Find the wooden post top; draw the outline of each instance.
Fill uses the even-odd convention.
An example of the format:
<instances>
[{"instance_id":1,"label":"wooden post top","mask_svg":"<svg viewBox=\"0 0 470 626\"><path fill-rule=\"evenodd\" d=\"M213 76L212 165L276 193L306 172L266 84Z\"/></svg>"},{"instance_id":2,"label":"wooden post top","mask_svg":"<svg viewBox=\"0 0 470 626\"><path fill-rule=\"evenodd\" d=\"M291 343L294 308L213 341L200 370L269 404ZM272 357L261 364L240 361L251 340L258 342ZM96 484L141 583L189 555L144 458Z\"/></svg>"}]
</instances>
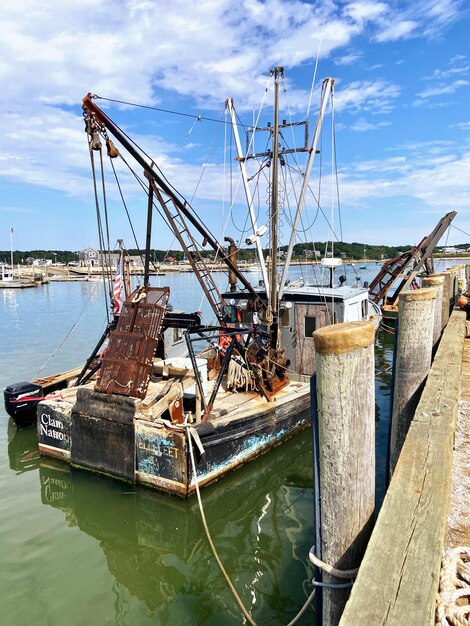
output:
<instances>
[{"instance_id":1,"label":"wooden post top","mask_svg":"<svg viewBox=\"0 0 470 626\"><path fill-rule=\"evenodd\" d=\"M375 324L371 321L358 321L354 322L347 322L327 326L317 330L313 334L315 348L316 352L323 355L338 354L355 350L361 348L367 347L374 343L375 337Z\"/></svg>"},{"instance_id":2,"label":"wooden post top","mask_svg":"<svg viewBox=\"0 0 470 626\"><path fill-rule=\"evenodd\" d=\"M431 300L436 298L437 292L434 287L425 288L407 291L400 293L399 297L399 301L418 301Z\"/></svg>"},{"instance_id":3,"label":"wooden post top","mask_svg":"<svg viewBox=\"0 0 470 626\"><path fill-rule=\"evenodd\" d=\"M437 285L435 286L443 285L445 281L445 276L443 276L439 274L435 274L435 275L426 276L422 278L422 284L428 286L432 286Z\"/></svg>"}]
</instances>

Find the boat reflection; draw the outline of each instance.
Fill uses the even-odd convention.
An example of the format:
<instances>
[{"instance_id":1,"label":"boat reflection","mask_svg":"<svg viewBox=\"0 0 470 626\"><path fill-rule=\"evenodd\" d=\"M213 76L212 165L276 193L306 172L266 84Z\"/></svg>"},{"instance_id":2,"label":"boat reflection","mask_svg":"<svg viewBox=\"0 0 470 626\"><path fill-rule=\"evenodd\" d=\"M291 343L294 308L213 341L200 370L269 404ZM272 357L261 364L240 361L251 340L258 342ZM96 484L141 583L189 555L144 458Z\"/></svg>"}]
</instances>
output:
<instances>
[{"instance_id":1,"label":"boat reflection","mask_svg":"<svg viewBox=\"0 0 470 626\"><path fill-rule=\"evenodd\" d=\"M179 612L195 604L198 608L191 623L205 623L208 617L223 616L223 623L240 623L240 614L215 563L203 530L196 498L180 500L81 471L55 460L42 458L39 467L42 503L64 511L68 524L97 539L106 558L109 572L117 582L113 587L118 596L116 607L124 607L129 594L144 602L150 613L158 615L162 623L174 622ZM310 432L306 432L205 490L202 497L210 530L221 559L248 608L260 623L286 623L298 612L310 590L311 570L308 564L308 551L312 543L313 531ZM313 620L310 612L305 618Z\"/></svg>"},{"instance_id":2,"label":"boat reflection","mask_svg":"<svg viewBox=\"0 0 470 626\"><path fill-rule=\"evenodd\" d=\"M10 418L8 424L8 455L10 468L18 474L29 471L38 469L40 455L38 447L37 435L35 429L29 429L19 430L12 419Z\"/></svg>"}]
</instances>

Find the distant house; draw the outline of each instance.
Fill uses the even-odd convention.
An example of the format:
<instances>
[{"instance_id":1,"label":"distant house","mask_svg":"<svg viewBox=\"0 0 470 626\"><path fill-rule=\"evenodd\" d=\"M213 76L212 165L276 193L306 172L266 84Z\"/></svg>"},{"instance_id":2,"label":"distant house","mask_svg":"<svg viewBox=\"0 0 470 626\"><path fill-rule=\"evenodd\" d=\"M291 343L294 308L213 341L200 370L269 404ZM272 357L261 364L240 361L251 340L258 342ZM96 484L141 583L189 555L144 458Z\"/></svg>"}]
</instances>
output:
<instances>
[{"instance_id":1,"label":"distant house","mask_svg":"<svg viewBox=\"0 0 470 626\"><path fill-rule=\"evenodd\" d=\"M461 251L460 250L454 247L445 247L443 248L442 249L442 254L457 254Z\"/></svg>"},{"instance_id":2,"label":"distant house","mask_svg":"<svg viewBox=\"0 0 470 626\"><path fill-rule=\"evenodd\" d=\"M92 267L99 265L99 252L92 248L86 248L79 252L79 260L81 266Z\"/></svg>"}]
</instances>

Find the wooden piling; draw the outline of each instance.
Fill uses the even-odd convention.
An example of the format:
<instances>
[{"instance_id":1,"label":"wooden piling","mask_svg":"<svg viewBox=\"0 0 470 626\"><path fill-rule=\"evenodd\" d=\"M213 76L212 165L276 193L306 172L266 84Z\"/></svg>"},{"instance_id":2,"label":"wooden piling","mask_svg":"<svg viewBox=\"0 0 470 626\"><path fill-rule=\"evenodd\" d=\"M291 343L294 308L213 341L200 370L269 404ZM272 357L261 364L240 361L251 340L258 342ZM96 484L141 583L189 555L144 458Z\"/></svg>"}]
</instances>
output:
<instances>
[{"instance_id":1,"label":"wooden piling","mask_svg":"<svg viewBox=\"0 0 470 626\"><path fill-rule=\"evenodd\" d=\"M416 409L425 381L430 369L432 359L433 337L434 309L436 298L436 288L426 288L400 293L399 301L398 331L395 364L395 371L390 442L390 458L389 469L392 476L410 424Z\"/></svg>"},{"instance_id":2,"label":"wooden piling","mask_svg":"<svg viewBox=\"0 0 470 626\"><path fill-rule=\"evenodd\" d=\"M459 288L459 292L461 292L465 289L466 281L466 275L465 264L459 264L457 267L458 274Z\"/></svg>"},{"instance_id":3,"label":"wooden piling","mask_svg":"<svg viewBox=\"0 0 470 626\"><path fill-rule=\"evenodd\" d=\"M443 330L447 324L449 319L450 311L451 289L451 284L452 278L450 274L444 272L442 273L432 275L435 277L441 276L444 277L442 305L441 325Z\"/></svg>"},{"instance_id":4,"label":"wooden piling","mask_svg":"<svg viewBox=\"0 0 470 626\"><path fill-rule=\"evenodd\" d=\"M375 330L373 322L354 322L332 325L313 332L316 354L317 400L319 427L320 482L322 552L322 561L342 570L358 567L372 529L375 492L375 423L374 346ZM325 589L323 596L323 626L337 626L345 604L349 595L349 589ZM346 581L324 573L323 582L338 584Z\"/></svg>"},{"instance_id":5,"label":"wooden piling","mask_svg":"<svg viewBox=\"0 0 470 626\"><path fill-rule=\"evenodd\" d=\"M422 278L422 287L427 288L432 287L436 289L436 300L434 308L433 338L433 348L435 348L442 332L442 305L444 285L445 277L438 275L431 275Z\"/></svg>"},{"instance_id":6,"label":"wooden piling","mask_svg":"<svg viewBox=\"0 0 470 626\"><path fill-rule=\"evenodd\" d=\"M447 269L444 273L450 274L451 278L450 285L450 290L449 315L456 302L458 298L458 272L456 267L452 267Z\"/></svg>"}]
</instances>

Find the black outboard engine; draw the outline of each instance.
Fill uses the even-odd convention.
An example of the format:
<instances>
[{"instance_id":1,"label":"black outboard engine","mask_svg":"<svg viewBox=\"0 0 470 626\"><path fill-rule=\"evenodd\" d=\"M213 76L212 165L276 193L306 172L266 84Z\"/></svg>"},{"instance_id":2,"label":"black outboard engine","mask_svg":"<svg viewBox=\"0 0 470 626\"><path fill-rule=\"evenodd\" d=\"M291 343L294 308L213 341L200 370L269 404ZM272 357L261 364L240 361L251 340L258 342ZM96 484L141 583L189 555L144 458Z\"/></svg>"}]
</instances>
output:
<instances>
[{"instance_id":1,"label":"black outboard engine","mask_svg":"<svg viewBox=\"0 0 470 626\"><path fill-rule=\"evenodd\" d=\"M7 386L4 390L4 395L5 409L19 427L32 425L36 418L36 409L39 402L44 398L44 394L42 386L29 382L23 381Z\"/></svg>"}]
</instances>

